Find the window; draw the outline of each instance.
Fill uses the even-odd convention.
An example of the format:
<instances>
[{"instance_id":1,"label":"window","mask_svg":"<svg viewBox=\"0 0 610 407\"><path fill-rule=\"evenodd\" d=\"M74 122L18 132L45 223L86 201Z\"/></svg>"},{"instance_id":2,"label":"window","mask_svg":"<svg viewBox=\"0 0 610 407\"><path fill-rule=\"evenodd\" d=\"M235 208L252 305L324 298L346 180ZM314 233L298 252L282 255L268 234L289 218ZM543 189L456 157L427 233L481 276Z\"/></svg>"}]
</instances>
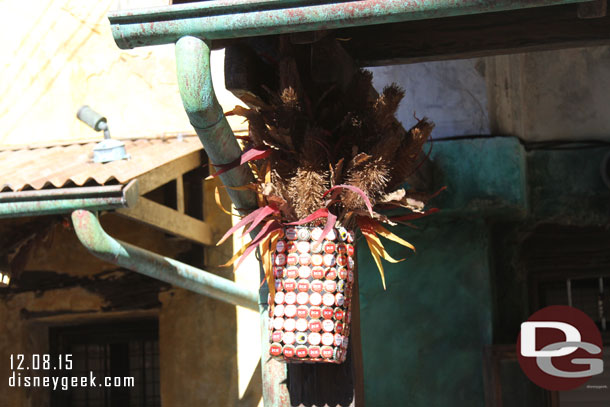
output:
<instances>
[{"instance_id":1,"label":"window","mask_svg":"<svg viewBox=\"0 0 610 407\"><path fill-rule=\"evenodd\" d=\"M71 370L61 372L62 375L74 377L89 377L91 373L97 380L97 387L88 386L71 388L66 391L52 391L51 396L51 407L151 407L160 406L159 351L158 338L158 322L154 320L145 320L106 324L83 325L51 328L49 334L51 352L56 355L72 354L73 365ZM117 387L102 387L103 381L107 376L123 383ZM130 377L133 377L133 385L129 386Z\"/></svg>"}]
</instances>

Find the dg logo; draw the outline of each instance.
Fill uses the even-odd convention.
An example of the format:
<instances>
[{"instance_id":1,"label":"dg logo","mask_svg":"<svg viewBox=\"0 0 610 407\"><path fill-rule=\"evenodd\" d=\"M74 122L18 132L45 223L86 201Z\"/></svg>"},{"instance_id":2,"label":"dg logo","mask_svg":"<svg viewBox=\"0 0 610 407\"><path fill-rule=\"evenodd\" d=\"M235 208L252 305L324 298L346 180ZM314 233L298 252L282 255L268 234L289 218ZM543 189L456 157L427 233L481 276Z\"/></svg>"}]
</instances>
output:
<instances>
[{"instance_id":1,"label":"dg logo","mask_svg":"<svg viewBox=\"0 0 610 407\"><path fill-rule=\"evenodd\" d=\"M583 312L575 308L567 306L551 306L542 309L533 314L527 321L521 324L521 329L517 344L517 353L520 366L529 379L539 386L548 390L557 391L569 390L579 387L585 383L593 376L603 373L602 337L599 330L593 321Z\"/></svg>"}]
</instances>

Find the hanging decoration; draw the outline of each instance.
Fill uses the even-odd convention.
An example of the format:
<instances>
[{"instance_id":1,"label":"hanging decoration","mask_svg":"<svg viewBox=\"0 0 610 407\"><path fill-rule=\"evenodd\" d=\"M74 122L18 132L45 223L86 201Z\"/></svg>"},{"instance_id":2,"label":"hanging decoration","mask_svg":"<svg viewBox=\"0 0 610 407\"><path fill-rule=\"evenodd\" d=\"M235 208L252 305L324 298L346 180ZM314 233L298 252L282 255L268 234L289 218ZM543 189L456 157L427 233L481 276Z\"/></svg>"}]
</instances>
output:
<instances>
[{"instance_id":1,"label":"hanging decoration","mask_svg":"<svg viewBox=\"0 0 610 407\"><path fill-rule=\"evenodd\" d=\"M406 132L394 117L405 91L393 84L384 88L381 94L371 98L372 73L362 70L355 74L349 86L342 91L333 85L316 100L312 100L299 84L287 87L278 95L270 93L266 101L252 96L248 99L249 108L238 106L226 115L241 115L250 123L242 156L236 162L216 166L216 176L240 165L249 164L256 182L241 187L256 191L259 208L245 216L222 237L220 244L243 227L244 235L256 231L255 236L226 264L238 266L256 248L260 249L270 296L270 355L289 361L329 362L338 363L344 361L349 331L351 286L353 281L355 253L354 230L360 230L378 268L384 290L386 285L382 261L399 262L386 251L381 238L395 242L414 251L414 246L391 232L384 225L408 224L411 220L433 213L436 209L426 209L426 204L434 195L411 190L403 184L422 164L422 149L435 125L424 117Z\"/></svg>"}]
</instances>

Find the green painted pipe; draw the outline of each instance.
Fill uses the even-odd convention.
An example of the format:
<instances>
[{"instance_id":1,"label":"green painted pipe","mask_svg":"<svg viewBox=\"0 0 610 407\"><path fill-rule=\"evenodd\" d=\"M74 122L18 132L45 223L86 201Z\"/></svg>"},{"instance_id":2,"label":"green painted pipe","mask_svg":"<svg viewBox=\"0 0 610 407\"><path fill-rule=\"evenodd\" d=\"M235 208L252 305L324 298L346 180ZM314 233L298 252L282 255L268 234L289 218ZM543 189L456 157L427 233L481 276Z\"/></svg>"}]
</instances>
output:
<instances>
[{"instance_id":1,"label":"green painted pipe","mask_svg":"<svg viewBox=\"0 0 610 407\"><path fill-rule=\"evenodd\" d=\"M230 163L239 158L242 153L215 94L212 82L210 60L210 48L205 42L198 38L192 37L185 37L178 40L175 51L177 68L178 84L184 107L190 121L201 141L208 157L213 164L225 164ZM254 181L253 175L247 166L240 166L220 175L221 180L225 186L231 187L243 186ZM257 204L255 192L248 190L239 190L227 188L227 192L236 208L243 212L256 208Z\"/></svg>"},{"instance_id":2,"label":"green painted pipe","mask_svg":"<svg viewBox=\"0 0 610 407\"><path fill-rule=\"evenodd\" d=\"M205 41L194 37L182 37L176 44L176 54L178 83L184 106L190 121L200 138L206 152L212 163L230 163L240 156L242 152L225 117L221 107L216 98L212 83L210 64L210 47ZM265 406L286 406L288 395L285 383L286 369L285 365L268 358L268 308L267 304L268 286L263 282L258 294L260 306L258 308L261 320L263 393ZM227 188L227 192L236 208L244 213L257 207L256 195L250 190L238 190ZM239 186L248 184L254 181L252 173L247 166L241 166L219 175L225 186ZM259 264L260 280L264 282L264 272ZM255 229L254 234L259 232Z\"/></svg>"},{"instance_id":3,"label":"green painted pipe","mask_svg":"<svg viewBox=\"0 0 610 407\"><path fill-rule=\"evenodd\" d=\"M69 213L77 209L85 209L94 211L109 210L126 207L125 203L122 198L81 198L79 199L45 200L41 201L12 202L0 203L0 219L31 216L39 216L56 214Z\"/></svg>"},{"instance_id":4,"label":"green painted pipe","mask_svg":"<svg viewBox=\"0 0 610 407\"><path fill-rule=\"evenodd\" d=\"M81 242L92 254L101 259L125 268L194 292L212 297L225 302L258 311L258 293L240 286L234 282L216 275L115 239L107 234L102 228L95 214L85 210L76 210L71 214L72 221L76 234Z\"/></svg>"},{"instance_id":5,"label":"green painted pipe","mask_svg":"<svg viewBox=\"0 0 610 407\"><path fill-rule=\"evenodd\" d=\"M175 43L182 37L192 36L208 40L234 38L329 29L427 19L512 10L526 8L585 2L589 0L367 0L337 1L333 2L259 1L254 2L217 0L195 3L183 6L170 6L144 10L114 12L109 14L112 32L117 45L123 49L152 45Z\"/></svg>"},{"instance_id":6,"label":"green painted pipe","mask_svg":"<svg viewBox=\"0 0 610 407\"><path fill-rule=\"evenodd\" d=\"M122 208L133 207L138 199L138 193L137 180L133 180L126 185L119 185L92 187L83 187L10 192L0 192L0 219L31 216L37 216L68 213L78 209L84 209L93 211L110 210Z\"/></svg>"}]
</instances>

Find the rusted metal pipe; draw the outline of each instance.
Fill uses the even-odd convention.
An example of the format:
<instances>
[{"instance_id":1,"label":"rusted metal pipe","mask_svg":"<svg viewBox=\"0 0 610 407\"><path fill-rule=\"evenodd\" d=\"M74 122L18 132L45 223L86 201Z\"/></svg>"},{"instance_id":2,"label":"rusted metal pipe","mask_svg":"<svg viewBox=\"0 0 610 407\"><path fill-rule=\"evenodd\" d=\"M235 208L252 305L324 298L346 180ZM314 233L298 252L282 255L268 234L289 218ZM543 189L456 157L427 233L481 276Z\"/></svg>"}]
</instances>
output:
<instances>
[{"instance_id":1,"label":"rusted metal pipe","mask_svg":"<svg viewBox=\"0 0 610 407\"><path fill-rule=\"evenodd\" d=\"M184 106L190 121L200 138L206 152L212 163L229 163L240 157L242 152L226 119L214 92L211 75L210 56L210 47L205 41L194 37L182 37L176 44L176 55L178 83ZM264 282L259 291L259 309L261 323L262 349L263 398L266 407L287 406L286 370L285 365L268 358L268 307L267 303L268 287ZM253 175L247 166L241 166L219 175L225 186L233 187L246 185L254 181ZM257 207L256 196L252 190L226 189L235 207L243 213ZM264 272L259 263L259 272L262 283L264 280Z\"/></svg>"},{"instance_id":2,"label":"rusted metal pipe","mask_svg":"<svg viewBox=\"0 0 610 407\"><path fill-rule=\"evenodd\" d=\"M192 36L208 40L234 38L330 29L446 17L575 3L582 3L588 0L389 0L317 1L235 1L217 0L181 5L109 13L109 18L114 39L120 48L125 49L143 46L176 43L181 37Z\"/></svg>"},{"instance_id":3,"label":"rusted metal pipe","mask_svg":"<svg viewBox=\"0 0 610 407\"><path fill-rule=\"evenodd\" d=\"M77 236L81 242L92 254L101 259L125 268L194 292L212 297L225 302L258 311L258 292L240 286L232 281L208 272L115 239L107 234L101 226L95 214L85 210L77 210L72 213L72 222Z\"/></svg>"},{"instance_id":4,"label":"rusted metal pipe","mask_svg":"<svg viewBox=\"0 0 610 407\"><path fill-rule=\"evenodd\" d=\"M192 37L185 37L178 40L175 51L177 68L178 84L184 107L190 121L201 141L208 157L213 164L225 164L233 162L240 157L242 151L237 142L220 105L217 100L212 83L210 57L210 48L206 42L198 38ZM239 190L231 188L247 185L254 181L253 175L247 166L240 166L220 175L220 179L227 188L227 192L236 208L243 212L253 209L257 206L255 193L250 190Z\"/></svg>"},{"instance_id":5,"label":"rusted metal pipe","mask_svg":"<svg viewBox=\"0 0 610 407\"><path fill-rule=\"evenodd\" d=\"M109 210L134 206L138 198L137 179L125 185L102 186L96 187L82 187L28 191L12 192L0 192L0 218L9 218L31 216L37 216L66 213L79 209L85 209L94 211Z\"/></svg>"}]
</instances>

